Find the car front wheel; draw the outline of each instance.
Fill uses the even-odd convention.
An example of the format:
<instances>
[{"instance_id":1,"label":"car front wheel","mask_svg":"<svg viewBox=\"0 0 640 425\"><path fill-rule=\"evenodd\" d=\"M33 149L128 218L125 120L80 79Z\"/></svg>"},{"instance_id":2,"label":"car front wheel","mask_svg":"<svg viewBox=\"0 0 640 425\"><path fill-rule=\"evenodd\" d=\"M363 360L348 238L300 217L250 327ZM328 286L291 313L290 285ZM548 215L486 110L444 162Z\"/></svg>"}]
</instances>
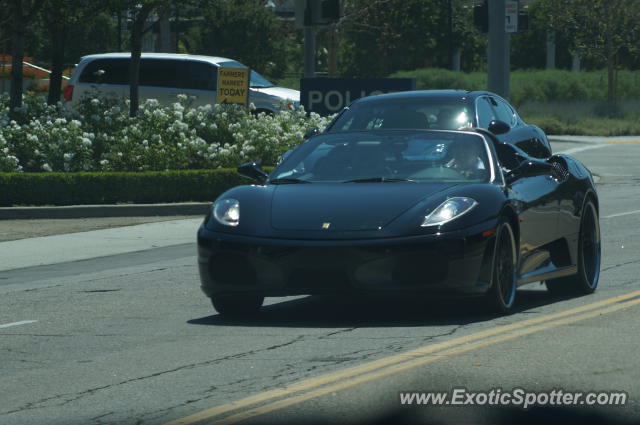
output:
<instances>
[{"instance_id":1,"label":"car front wheel","mask_svg":"<svg viewBox=\"0 0 640 425\"><path fill-rule=\"evenodd\" d=\"M496 234L496 243L494 251L493 267L491 287L486 296L486 301L490 311L504 314L512 311L516 296L517 282L516 277L517 251L514 234L511 225L504 219L500 221Z\"/></svg>"},{"instance_id":2,"label":"car front wheel","mask_svg":"<svg viewBox=\"0 0 640 425\"><path fill-rule=\"evenodd\" d=\"M216 311L222 315L233 316L245 316L254 314L259 310L263 303L264 297L259 295L247 293L238 293L236 294L221 294L212 296L211 299L213 305Z\"/></svg>"}]
</instances>

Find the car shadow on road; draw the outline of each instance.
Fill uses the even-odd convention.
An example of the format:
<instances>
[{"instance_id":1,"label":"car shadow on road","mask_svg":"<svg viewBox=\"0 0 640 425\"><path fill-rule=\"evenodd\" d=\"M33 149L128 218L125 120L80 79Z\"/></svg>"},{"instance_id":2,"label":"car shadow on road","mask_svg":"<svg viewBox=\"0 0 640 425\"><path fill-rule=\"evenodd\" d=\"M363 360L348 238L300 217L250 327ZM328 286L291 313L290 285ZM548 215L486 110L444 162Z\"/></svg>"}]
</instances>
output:
<instances>
[{"instance_id":1,"label":"car shadow on road","mask_svg":"<svg viewBox=\"0 0 640 425\"><path fill-rule=\"evenodd\" d=\"M333 328L338 327L392 327L452 325L462 325L493 320L501 316L487 311L481 298L434 298L427 295L388 295L345 296L333 295L300 297L263 306L259 313L246 317L228 317L217 314L189 320L188 324L201 325L226 326L293 327ZM518 290L518 300L513 315L538 315L537 308L567 299L553 296L543 289L536 288ZM515 316L502 316L509 318Z\"/></svg>"}]
</instances>

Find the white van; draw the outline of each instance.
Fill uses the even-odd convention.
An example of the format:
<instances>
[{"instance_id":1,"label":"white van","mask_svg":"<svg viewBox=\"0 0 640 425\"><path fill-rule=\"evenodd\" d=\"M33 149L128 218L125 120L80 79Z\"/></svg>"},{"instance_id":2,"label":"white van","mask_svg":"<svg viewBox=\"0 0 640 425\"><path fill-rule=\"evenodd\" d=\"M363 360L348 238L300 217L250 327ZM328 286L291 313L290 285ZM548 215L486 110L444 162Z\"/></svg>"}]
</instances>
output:
<instances>
[{"instance_id":1,"label":"white van","mask_svg":"<svg viewBox=\"0 0 640 425\"><path fill-rule=\"evenodd\" d=\"M195 97L194 106L216 103L216 94L218 67L229 67L246 68L246 66L234 60L220 57L162 53L142 53L140 65L139 95L141 102L145 99L156 99L162 104L170 104L176 102L178 94L184 94ZM64 97L71 105L75 105L85 93L93 90L129 98L129 73L130 53L109 53L84 56L74 71L64 92ZM257 112L274 112L284 107L299 107L300 91L275 86L264 77L251 70L249 102L254 104Z\"/></svg>"}]
</instances>

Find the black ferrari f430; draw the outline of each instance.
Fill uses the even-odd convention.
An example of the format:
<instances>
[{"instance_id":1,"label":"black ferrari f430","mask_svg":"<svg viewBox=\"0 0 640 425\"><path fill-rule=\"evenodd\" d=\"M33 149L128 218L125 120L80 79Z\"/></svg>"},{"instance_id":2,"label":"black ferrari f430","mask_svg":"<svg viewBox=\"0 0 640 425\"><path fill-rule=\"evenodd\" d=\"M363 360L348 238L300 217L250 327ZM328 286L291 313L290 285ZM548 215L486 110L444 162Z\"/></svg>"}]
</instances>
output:
<instances>
[{"instance_id":1,"label":"black ferrari f430","mask_svg":"<svg viewBox=\"0 0 640 425\"><path fill-rule=\"evenodd\" d=\"M324 132L315 135L285 155L270 175L256 163L243 164L237 171L255 181L252 185L238 186L222 194L215 201L198 232L198 258L202 289L222 315L256 312L266 296L331 293L386 292L408 292L431 296L448 293L479 296L497 312L509 312L515 304L517 286L543 280L550 291L586 294L597 289L600 267L599 203L592 174L581 162L567 155L554 155L542 130L524 123L505 100L486 92L439 91L398 93L361 99L341 113Z\"/></svg>"}]
</instances>

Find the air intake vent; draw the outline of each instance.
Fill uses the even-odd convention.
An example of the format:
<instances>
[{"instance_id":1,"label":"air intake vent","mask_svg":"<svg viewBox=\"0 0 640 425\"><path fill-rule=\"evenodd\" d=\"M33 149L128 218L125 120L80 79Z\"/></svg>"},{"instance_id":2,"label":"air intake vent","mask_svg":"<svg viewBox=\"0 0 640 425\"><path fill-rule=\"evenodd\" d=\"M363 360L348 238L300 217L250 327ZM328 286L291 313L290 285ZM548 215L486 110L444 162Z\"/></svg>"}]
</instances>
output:
<instances>
[{"instance_id":1,"label":"air intake vent","mask_svg":"<svg viewBox=\"0 0 640 425\"><path fill-rule=\"evenodd\" d=\"M566 164L562 161L554 161L552 164L553 168L552 172L552 176L559 182L563 182L567 180L569 176L569 173Z\"/></svg>"}]
</instances>

